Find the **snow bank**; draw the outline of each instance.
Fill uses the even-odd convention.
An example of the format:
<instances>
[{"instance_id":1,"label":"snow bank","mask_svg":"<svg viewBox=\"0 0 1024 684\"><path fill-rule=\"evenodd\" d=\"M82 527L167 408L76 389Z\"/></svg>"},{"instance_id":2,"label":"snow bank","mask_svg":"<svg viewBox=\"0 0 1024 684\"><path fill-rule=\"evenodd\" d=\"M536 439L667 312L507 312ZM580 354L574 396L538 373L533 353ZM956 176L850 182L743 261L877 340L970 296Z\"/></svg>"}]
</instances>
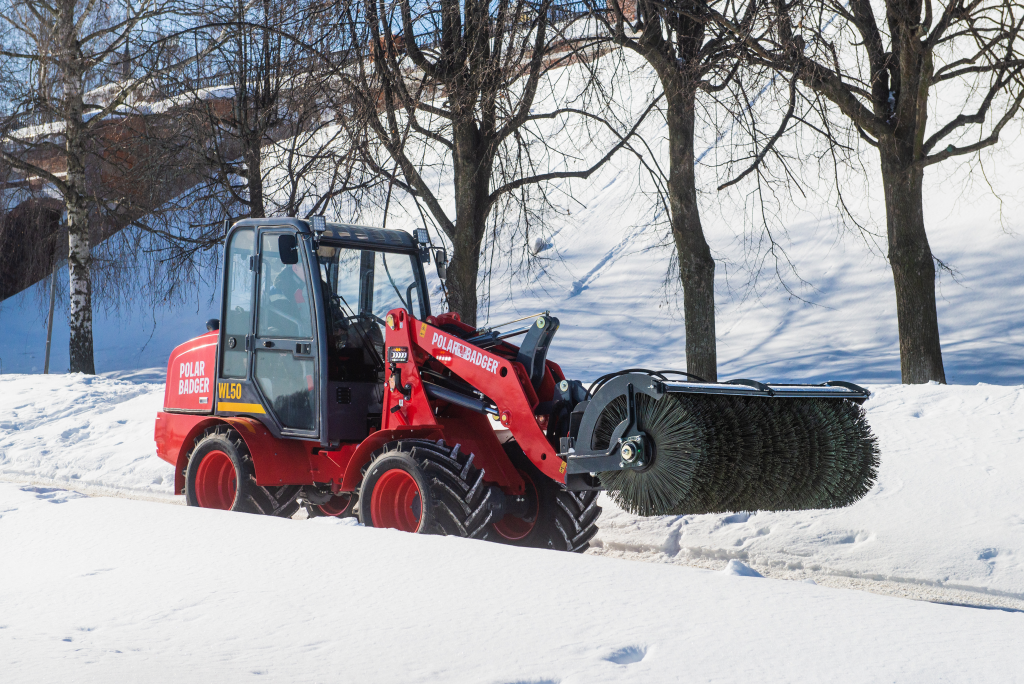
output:
<instances>
[{"instance_id":1,"label":"snow bank","mask_svg":"<svg viewBox=\"0 0 1024 684\"><path fill-rule=\"evenodd\" d=\"M0 670L9 682L185 681L454 682L509 684L516 682L857 682L902 681L1008 682L1020 679L1018 647L1024 636L1024 615L914 602L856 592L660 565L634 563L449 538L422 537L325 520L283 520L143 502L80 498L40 487L0 484L0 606Z\"/></svg>"},{"instance_id":2,"label":"snow bank","mask_svg":"<svg viewBox=\"0 0 1024 684\"><path fill-rule=\"evenodd\" d=\"M163 402L163 383L158 384L75 374L71 375L0 375L0 474L49 479L76 485L90 485L172 494L174 477L172 468L156 456L153 435L155 417Z\"/></svg>"}]
</instances>

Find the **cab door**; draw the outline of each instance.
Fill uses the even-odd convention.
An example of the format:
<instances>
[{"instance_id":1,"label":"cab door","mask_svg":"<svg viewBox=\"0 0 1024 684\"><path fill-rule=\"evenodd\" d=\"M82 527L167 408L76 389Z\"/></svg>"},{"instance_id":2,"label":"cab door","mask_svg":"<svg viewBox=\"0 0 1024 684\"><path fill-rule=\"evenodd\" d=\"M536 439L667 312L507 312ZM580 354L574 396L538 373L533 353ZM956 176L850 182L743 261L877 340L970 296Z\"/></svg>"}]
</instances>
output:
<instances>
[{"instance_id":1,"label":"cab door","mask_svg":"<svg viewBox=\"0 0 1024 684\"><path fill-rule=\"evenodd\" d=\"M256 298L257 302L253 331L252 360L252 376L268 408L284 433L314 438L319 434L319 379L314 304L307 250L302 237L292 229L260 229L258 241Z\"/></svg>"}]
</instances>

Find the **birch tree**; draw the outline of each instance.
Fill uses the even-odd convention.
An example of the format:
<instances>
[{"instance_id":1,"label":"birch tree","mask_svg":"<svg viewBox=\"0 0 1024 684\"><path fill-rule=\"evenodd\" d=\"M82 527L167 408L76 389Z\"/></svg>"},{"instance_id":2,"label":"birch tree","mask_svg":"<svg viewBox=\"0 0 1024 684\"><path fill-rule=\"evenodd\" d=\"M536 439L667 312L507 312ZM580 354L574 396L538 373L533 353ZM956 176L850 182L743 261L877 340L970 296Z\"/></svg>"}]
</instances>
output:
<instances>
[{"instance_id":1,"label":"birch tree","mask_svg":"<svg viewBox=\"0 0 1024 684\"><path fill-rule=\"evenodd\" d=\"M8 0L0 16L0 57L3 61L3 80L0 84L0 137L0 158L12 168L49 186L64 202L68 237L70 372L94 373L92 310L92 266L91 217L96 215L97 202L88 173L96 151L90 142L97 127L123 107L148 80L150 75L120 80L118 57L134 44L138 53L147 50L139 45L153 38L147 32L171 7L166 0Z\"/></svg>"}]
</instances>

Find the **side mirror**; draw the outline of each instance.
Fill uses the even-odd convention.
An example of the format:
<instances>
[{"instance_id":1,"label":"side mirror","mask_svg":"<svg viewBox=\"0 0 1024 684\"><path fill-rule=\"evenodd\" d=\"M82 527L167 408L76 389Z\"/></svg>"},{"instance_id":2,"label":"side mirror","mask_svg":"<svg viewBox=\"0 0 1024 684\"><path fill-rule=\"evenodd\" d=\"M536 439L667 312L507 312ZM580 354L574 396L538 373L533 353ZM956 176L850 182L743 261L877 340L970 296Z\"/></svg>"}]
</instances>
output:
<instances>
[{"instance_id":1,"label":"side mirror","mask_svg":"<svg viewBox=\"0 0 1024 684\"><path fill-rule=\"evenodd\" d=\"M219 319L209 319L206 323L207 330L211 332L219 330Z\"/></svg>"},{"instance_id":2,"label":"side mirror","mask_svg":"<svg viewBox=\"0 0 1024 684\"><path fill-rule=\"evenodd\" d=\"M297 241L294 234L286 234L279 236L278 243L279 255L282 263L286 265L294 265L298 263L298 256Z\"/></svg>"},{"instance_id":3,"label":"side mirror","mask_svg":"<svg viewBox=\"0 0 1024 684\"><path fill-rule=\"evenodd\" d=\"M447 255L443 248L434 249L434 255L436 270L439 279L444 280L446 279L446 269Z\"/></svg>"}]
</instances>

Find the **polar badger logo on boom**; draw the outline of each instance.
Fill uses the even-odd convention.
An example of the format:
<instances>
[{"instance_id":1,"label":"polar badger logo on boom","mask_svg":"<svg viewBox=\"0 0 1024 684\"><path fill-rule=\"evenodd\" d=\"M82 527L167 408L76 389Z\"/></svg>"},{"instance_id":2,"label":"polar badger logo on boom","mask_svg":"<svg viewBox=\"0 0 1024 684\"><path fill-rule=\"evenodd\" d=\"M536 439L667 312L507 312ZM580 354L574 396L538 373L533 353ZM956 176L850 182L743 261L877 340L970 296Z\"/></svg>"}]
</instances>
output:
<instances>
[{"instance_id":1,"label":"polar badger logo on boom","mask_svg":"<svg viewBox=\"0 0 1024 684\"><path fill-rule=\"evenodd\" d=\"M499 362L497 359L493 359L470 347L462 344L451 338L445 336L439 333L434 333L432 339L432 344L439 349L450 353L455 356L468 361L491 373L495 373Z\"/></svg>"}]
</instances>

